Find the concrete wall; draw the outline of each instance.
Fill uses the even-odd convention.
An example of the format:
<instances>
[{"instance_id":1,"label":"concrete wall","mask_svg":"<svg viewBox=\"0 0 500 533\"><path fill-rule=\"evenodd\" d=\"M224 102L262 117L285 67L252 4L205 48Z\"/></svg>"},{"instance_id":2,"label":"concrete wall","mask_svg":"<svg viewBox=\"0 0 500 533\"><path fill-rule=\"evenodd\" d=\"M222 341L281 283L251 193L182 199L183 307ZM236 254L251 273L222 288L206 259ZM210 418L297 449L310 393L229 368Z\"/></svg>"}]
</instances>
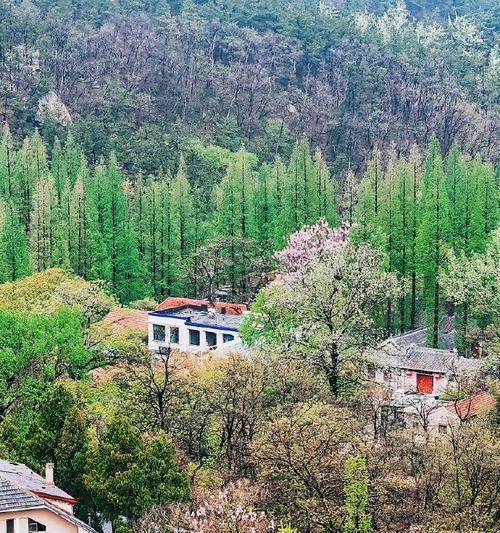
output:
<instances>
[{"instance_id":1,"label":"concrete wall","mask_svg":"<svg viewBox=\"0 0 500 533\"><path fill-rule=\"evenodd\" d=\"M192 352L202 352L210 349L206 341L205 332L212 332L216 335L218 348L228 348L239 341L239 332L230 330L222 330L214 328L195 326L185 323L185 318L180 319L176 318L160 316L148 316L148 348L152 351L158 351L160 347L169 345L183 351ZM159 342L154 340L153 333L153 325L165 325L165 342ZM195 346L189 344L189 329L200 331L200 346ZM169 342L170 336L170 327L175 327L179 328L179 344L174 344ZM234 340L226 343L223 342L223 334L229 334L234 336Z\"/></svg>"},{"instance_id":2,"label":"concrete wall","mask_svg":"<svg viewBox=\"0 0 500 533\"><path fill-rule=\"evenodd\" d=\"M47 533L78 533L79 528L75 525L47 509L32 509L34 510L2 512L0 514L0 533L6 533L6 521L10 519L15 519L14 529L14 533L28 533L28 518L45 525Z\"/></svg>"},{"instance_id":3,"label":"concrete wall","mask_svg":"<svg viewBox=\"0 0 500 533\"><path fill-rule=\"evenodd\" d=\"M402 389L406 391L417 391L417 371L411 371L411 375L406 375L406 370L395 369L384 371L377 369L375 371L375 377L371 379L377 383L383 384L391 390ZM448 377L444 374L440 374L440 379L433 378L434 386L433 395L437 396L443 393L448 388L449 382Z\"/></svg>"}]
</instances>

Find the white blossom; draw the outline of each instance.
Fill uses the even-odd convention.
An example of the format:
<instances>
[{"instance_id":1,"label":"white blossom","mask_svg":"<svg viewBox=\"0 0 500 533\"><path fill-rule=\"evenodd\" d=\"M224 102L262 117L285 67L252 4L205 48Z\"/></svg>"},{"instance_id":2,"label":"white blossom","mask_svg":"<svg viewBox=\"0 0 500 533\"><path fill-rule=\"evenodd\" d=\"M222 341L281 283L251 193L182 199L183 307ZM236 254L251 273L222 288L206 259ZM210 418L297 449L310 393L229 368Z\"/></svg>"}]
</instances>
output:
<instances>
[{"instance_id":1,"label":"white blossom","mask_svg":"<svg viewBox=\"0 0 500 533\"><path fill-rule=\"evenodd\" d=\"M378 20L378 28L385 42L392 40L393 37L403 35L409 23L409 14L405 4L404 0L397 0L396 4L388 9Z\"/></svg>"},{"instance_id":2,"label":"white blossom","mask_svg":"<svg viewBox=\"0 0 500 533\"><path fill-rule=\"evenodd\" d=\"M370 27L372 27L375 21L374 16L365 9L365 11L358 11L353 14L353 23L356 28L363 33L367 32Z\"/></svg>"}]
</instances>

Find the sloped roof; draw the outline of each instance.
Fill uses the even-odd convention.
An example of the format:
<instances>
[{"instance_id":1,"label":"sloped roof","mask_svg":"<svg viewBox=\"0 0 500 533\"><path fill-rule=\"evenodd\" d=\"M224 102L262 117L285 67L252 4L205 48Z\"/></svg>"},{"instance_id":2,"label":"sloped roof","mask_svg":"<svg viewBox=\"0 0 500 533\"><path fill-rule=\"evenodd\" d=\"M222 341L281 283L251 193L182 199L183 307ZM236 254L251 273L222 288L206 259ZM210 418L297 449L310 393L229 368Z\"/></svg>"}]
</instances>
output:
<instances>
[{"instance_id":1,"label":"sloped roof","mask_svg":"<svg viewBox=\"0 0 500 533\"><path fill-rule=\"evenodd\" d=\"M447 405L445 407L449 412L458 416L462 420L475 416L482 412L486 411L495 406L496 402L496 398L490 394L484 391L480 393Z\"/></svg>"},{"instance_id":2,"label":"sloped roof","mask_svg":"<svg viewBox=\"0 0 500 533\"><path fill-rule=\"evenodd\" d=\"M392 337L383 342L378 348L370 350L367 357L374 363L384 367L388 367L428 372L446 373L462 372L468 370L474 370L480 368L483 364L482 360L460 357L456 352L448 350L430 348L407 342L409 335L405 335L405 342L401 342L400 338L396 337Z\"/></svg>"},{"instance_id":3,"label":"sloped roof","mask_svg":"<svg viewBox=\"0 0 500 533\"><path fill-rule=\"evenodd\" d=\"M110 310L108 314L104 317L103 322L115 328L135 328L144 332L147 333L148 327L148 311L132 309L128 308L116 307Z\"/></svg>"},{"instance_id":4,"label":"sloped roof","mask_svg":"<svg viewBox=\"0 0 500 533\"><path fill-rule=\"evenodd\" d=\"M59 508L47 502L44 502L44 507L50 510L64 519L72 523L78 527L90 533L97 533L93 528L83 521Z\"/></svg>"},{"instance_id":5,"label":"sloped roof","mask_svg":"<svg viewBox=\"0 0 500 533\"><path fill-rule=\"evenodd\" d=\"M407 347L411 345L416 345L425 348L426 346L426 329L423 327L402 334L397 336L392 337L394 342L401 346ZM447 350L453 350L454 346L454 336L453 321L451 317L445 317L441 326L439 337L439 342L442 347Z\"/></svg>"},{"instance_id":6,"label":"sloped roof","mask_svg":"<svg viewBox=\"0 0 500 533\"><path fill-rule=\"evenodd\" d=\"M42 495L46 495L47 498L59 498L69 500L77 501L56 486L49 486L51 494L46 491L40 491L39 481L37 478L43 479L26 466L20 463L16 463L0 460L0 512L12 511L24 509L47 509L61 517L65 520L90 533L96 533L93 528L81 520L46 500Z\"/></svg>"},{"instance_id":7,"label":"sloped roof","mask_svg":"<svg viewBox=\"0 0 500 533\"><path fill-rule=\"evenodd\" d=\"M0 478L0 512L10 510L30 508L39 507L43 507L43 501L39 498L27 491L17 486L6 479Z\"/></svg>"},{"instance_id":8,"label":"sloped roof","mask_svg":"<svg viewBox=\"0 0 500 533\"><path fill-rule=\"evenodd\" d=\"M158 311L180 306L189 305L197 306L204 305L210 307L211 303L207 300L176 297L169 297L160 303L156 310ZM224 307L229 315L239 315L247 310L247 305L243 304L216 301L213 304L217 312L220 313Z\"/></svg>"},{"instance_id":9,"label":"sloped roof","mask_svg":"<svg viewBox=\"0 0 500 533\"><path fill-rule=\"evenodd\" d=\"M0 478L10 481L14 483L21 488L26 489L33 493L51 498L58 499L65 501L76 502L77 500L67 493L54 485L47 484L45 479L22 463L11 462L0 459Z\"/></svg>"}]
</instances>

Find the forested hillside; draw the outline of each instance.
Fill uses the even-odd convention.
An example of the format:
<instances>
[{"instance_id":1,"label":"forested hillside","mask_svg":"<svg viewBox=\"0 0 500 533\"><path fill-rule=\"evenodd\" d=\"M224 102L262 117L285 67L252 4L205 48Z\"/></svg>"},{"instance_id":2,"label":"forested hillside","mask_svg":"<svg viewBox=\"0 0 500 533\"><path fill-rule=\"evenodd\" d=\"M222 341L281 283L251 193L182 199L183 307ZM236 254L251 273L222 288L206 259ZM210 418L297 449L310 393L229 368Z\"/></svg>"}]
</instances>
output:
<instances>
[{"instance_id":1,"label":"forested hillside","mask_svg":"<svg viewBox=\"0 0 500 533\"><path fill-rule=\"evenodd\" d=\"M9 122L15 139L20 140L36 126L39 100L52 90L67 108L63 116L53 112L45 122L43 134L50 146L56 133L63 139L66 130L52 121L72 121L73 134L92 164L113 150L126 171L150 173L177 167L179 148L184 149L193 137L234 150L243 142L262 159L269 161L295 138L304 136L312 140L341 179L349 164L356 171L362 169L376 142L384 150L394 140L398 150L407 151L413 142L425 146L435 132L446 153L455 140L469 153L495 158L498 152L498 46L495 41L498 5L487 0L472 2L409 3L409 12L402 2L298 1L271 0L248 2L229 0L222 2L110 2L19 1L1 3L0 58L0 119Z\"/></svg>"}]
</instances>

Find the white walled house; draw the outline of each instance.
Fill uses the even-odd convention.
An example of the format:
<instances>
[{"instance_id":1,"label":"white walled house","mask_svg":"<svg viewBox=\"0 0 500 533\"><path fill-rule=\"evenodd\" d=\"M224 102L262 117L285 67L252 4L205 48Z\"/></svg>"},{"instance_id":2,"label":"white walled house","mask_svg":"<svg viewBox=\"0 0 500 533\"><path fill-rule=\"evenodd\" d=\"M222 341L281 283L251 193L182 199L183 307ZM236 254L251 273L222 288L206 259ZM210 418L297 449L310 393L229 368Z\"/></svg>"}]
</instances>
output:
<instances>
[{"instance_id":1,"label":"white walled house","mask_svg":"<svg viewBox=\"0 0 500 533\"><path fill-rule=\"evenodd\" d=\"M368 356L368 379L384 385L392 391L397 391L413 392L438 397L448 389L453 389L461 375L477 371L483 365L481 360L461 357L452 349L435 349L424 346L425 331L421 329L405 334L389 338L377 348L369 351Z\"/></svg>"},{"instance_id":2,"label":"white walled house","mask_svg":"<svg viewBox=\"0 0 500 533\"><path fill-rule=\"evenodd\" d=\"M97 533L91 527L74 516L73 507L77 500L54 484L54 472L52 463L47 464L45 478L39 475L23 464L4 460L0 460L0 533L31 533L35 532L54 533Z\"/></svg>"},{"instance_id":3,"label":"white walled house","mask_svg":"<svg viewBox=\"0 0 500 533\"><path fill-rule=\"evenodd\" d=\"M182 299L180 305L166 306L162 304L157 310L148 313L148 350L158 353L165 347L171 347L185 352L198 353L210 351L227 351L238 346L240 342L239 330L241 325L243 312L237 314L228 312L224 305L209 307L209 303L202 303L198 300L192 300ZM233 304L227 304L228 307Z\"/></svg>"},{"instance_id":4,"label":"white walled house","mask_svg":"<svg viewBox=\"0 0 500 533\"><path fill-rule=\"evenodd\" d=\"M427 394L400 391L395 392L390 402L383 407L381 415L381 425L386 431L392 427L405 427L423 438L436 438L450 433L453 429L479 415L495 408L496 402L495 397L485 391L454 401L443 401Z\"/></svg>"}]
</instances>

